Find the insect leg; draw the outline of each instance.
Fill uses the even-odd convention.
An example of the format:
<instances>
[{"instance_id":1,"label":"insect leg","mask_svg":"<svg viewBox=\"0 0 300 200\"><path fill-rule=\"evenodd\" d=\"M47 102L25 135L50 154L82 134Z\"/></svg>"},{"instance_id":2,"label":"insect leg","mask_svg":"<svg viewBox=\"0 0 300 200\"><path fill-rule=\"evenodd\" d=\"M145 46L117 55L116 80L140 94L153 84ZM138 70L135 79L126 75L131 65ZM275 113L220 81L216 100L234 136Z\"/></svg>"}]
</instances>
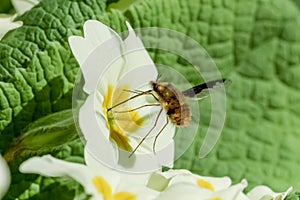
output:
<instances>
[{"instance_id":1,"label":"insect leg","mask_svg":"<svg viewBox=\"0 0 300 200\"><path fill-rule=\"evenodd\" d=\"M158 101L160 100L152 93L150 92L146 94L148 95L152 95L155 100Z\"/></svg>"},{"instance_id":2,"label":"insect leg","mask_svg":"<svg viewBox=\"0 0 300 200\"><path fill-rule=\"evenodd\" d=\"M114 113L125 113L134 111L144 107L155 106L160 106L160 104L158 103L156 104L146 104L144 105L133 109L121 111L114 111Z\"/></svg>"},{"instance_id":3,"label":"insect leg","mask_svg":"<svg viewBox=\"0 0 300 200\"><path fill-rule=\"evenodd\" d=\"M123 91L132 93L136 94L140 94L145 92L144 91L134 90L130 90L124 89Z\"/></svg>"},{"instance_id":4,"label":"insect leg","mask_svg":"<svg viewBox=\"0 0 300 200\"><path fill-rule=\"evenodd\" d=\"M131 157L142 143L149 135L151 132L156 126L159 118L163 110L164 109L161 109L158 114L155 121L153 126L148 132L142 139L139 143L131 153L129 156L129 158Z\"/></svg>"},{"instance_id":5,"label":"insect leg","mask_svg":"<svg viewBox=\"0 0 300 200\"><path fill-rule=\"evenodd\" d=\"M151 94L152 90L145 91L135 90L134 91L130 90L124 90L124 91L133 93L138 94L142 94L142 93L146 95L150 95L154 97L153 98L157 101L159 101L157 97L152 93Z\"/></svg>"},{"instance_id":6,"label":"insect leg","mask_svg":"<svg viewBox=\"0 0 300 200\"><path fill-rule=\"evenodd\" d=\"M147 91L146 91L142 93L140 93L129 98L119 103L114 105L106 110L109 111L114 108L123 104L129 101L130 100L131 100L140 96L143 95L147 94L153 90L149 90Z\"/></svg>"},{"instance_id":7,"label":"insect leg","mask_svg":"<svg viewBox=\"0 0 300 200\"><path fill-rule=\"evenodd\" d=\"M166 123L164 125L155 137L153 145L153 150L154 154L156 154L155 149L156 142L159 136L168 124L169 123L169 119L167 115L166 119Z\"/></svg>"}]
</instances>

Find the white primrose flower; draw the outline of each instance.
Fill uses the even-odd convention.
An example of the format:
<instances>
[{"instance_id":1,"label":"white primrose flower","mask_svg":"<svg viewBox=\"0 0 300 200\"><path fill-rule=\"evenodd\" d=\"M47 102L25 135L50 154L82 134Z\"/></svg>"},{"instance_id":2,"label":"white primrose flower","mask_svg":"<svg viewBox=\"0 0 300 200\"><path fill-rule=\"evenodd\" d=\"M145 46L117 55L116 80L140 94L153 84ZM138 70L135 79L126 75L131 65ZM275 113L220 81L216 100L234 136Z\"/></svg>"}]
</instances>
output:
<instances>
[{"instance_id":1,"label":"white primrose flower","mask_svg":"<svg viewBox=\"0 0 300 200\"><path fill-rule=\"evenodd\" d=\"M162 112L157 125L151 133L139 147L135 153L129 158L129 156L153 125L156 117L160 109L160 106L147 106L133 111L131 110L144 105L153 103L154 98L150 95L142 95L118 106L113 109L108 110L113 106L126 100L136 94L137 90L149 90L150 86L149 82L157 79L158 75L156 68L141 41L135 34L129 23L126 23L129 32L127 38L123 41L119 35L109 27L98 21L94 20L89 20L84 25L84 37L76 36L70 36L69 41L72 51L80 66L85 81L84 90L88 95L84 105L80 108L79 115L79 125L86 141L86 146L93 155L101 162L113 168L129 172L154 171L161 168L162 165L171 167L174 160L174 146L173 137L175 132L175 128L170 122L160 135L156 143L156 154L152 153L152 149L155 136L166 122L166 113Z\"/></svg>"},{"instance_id":2,"label":"white primrose flower","mask_svg":"<svg viewBox=\"0 0 300 200\"><path fill-rule=\"evenodd\" d=\"M170 170L166 172L157 172L152 174L147 184L148 187L156 190L162 193L157 198L158 200L169 199L181 199L183 198L191 200L195 199L196 200L284 200L288 194L292 191L292 187L288 188L286 192L278 193L273 192L271 189L265 186L258 186L252 189L247 195L242 192L247 185L247 181L245 179L236 185L232 185L230 177L209 177L201 176L194 174L187 170Z\"/></svg>"},{"instance_id":3,"label":"white primrose flower","mask_svg":"<svg viewBox=\"0 0 300 200\"><path fill-rule=\"evenodd\" d=\"M285 192L280 193L276 193L266 186L260 185L262 186L257 186L253 188L250 192L247 193L248 198L251 200L284 200L288 194L292 191L293 188L292 187L288 188Z\"/></svg>"},{"instance_id":4,"label":"white primrose flower","mask_svg":"<svg viewBox=\"0 0 300 200\"><path fill-rule=\"evenodd\" d=\"M245 200L249 199L242 194L243 189L247 186L247 182L248 181L244 180L240 183L235 185L231 185L231 180L227 177L215 178L217 177L206 177L197 175L190 172L186 170L169 170L169 171L152 175L147 185L152 188L162 192L157 199L159 200L170 199L174 200L183 198L191 200Z\"/></svg>"},{"instance_id":5,"label":"white primrose flower","mask_svg":"<svg viewBox=\"0 0 300 200\"><path fill-rule=\"evenodd\" d=\"M38 4L40 0L13 0L11 1L15 9L18 14L19 15L20 15L29 10L34 6Z\"/></svg>"},{"instance_id":6,"label":"white primrose flower","mask_svg":"<svg viewBox=\"0 0 300 200\"><path fill-rule=\"evenodd\" d=\"M11 30L19 27L22 26L23 23L20 21L18 21L14 22L14 20L16 16L17 15L12 15L0 14L0 40L2 39L7 32Z\"/></svg>"},{"instance_id":7,"label":"white primrose flower","mask_svg":"<svg viewBox=\"0 0 300 200\"><path fill-rule=\"evenodd\" d=\"M146 182L150 174L135 174L133 175L124 173L120 173L104 166L96 160L85 150L85 159L86 165L64 161L53 157L51 155L47 155L40 157L33 157L25 161L20 165L19 170L23 173L36 173L44 176L53 177L57 177L66 176L72 178L81 184L84 188L86 193L92 196L92 199L103 200L153 200L158 194L158 192L146 187Z\"/></svg>"},{"instance_id":8,"label":"white primrose flower","mask_svg":"<svg viewBox=\"0 0 300 200\"><path fill-rule=\"evenodd\" d=\"M3 196L4 196L7 191L9 187L10 183L11 180L9 167L7 166L6 162L2 156L0 154L0 198L1 200Z\"/></svg>"}]
</instances>

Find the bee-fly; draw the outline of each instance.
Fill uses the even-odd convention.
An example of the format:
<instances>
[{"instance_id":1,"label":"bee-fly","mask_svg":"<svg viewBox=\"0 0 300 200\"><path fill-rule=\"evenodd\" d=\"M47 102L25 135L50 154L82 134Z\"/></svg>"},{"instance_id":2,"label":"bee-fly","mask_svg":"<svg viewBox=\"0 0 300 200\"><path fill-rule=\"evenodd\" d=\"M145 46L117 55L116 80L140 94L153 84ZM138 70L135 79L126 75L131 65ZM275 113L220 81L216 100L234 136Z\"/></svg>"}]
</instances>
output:
<instances>
[{"instance_id":1,"label":"bee-fly","mask_svg":"<svg viewBox=\"0 0 300 200\"><path fill-rule=\"evenodd\" d=\"M163 110L165 110L167 116L166 121L164 125L156 135L153 144L153 151L155 154L155 146L157 139L160 134L168 124L170 120L170 122L179 127L185 127L190 124L191 116L191 112L187 103L186 102L185 97L191 97L189 98L199 99L203 98L209 94L200 94L207 89L215 87L218 83L222 84L228 80L224 79L220 79L201 84L193 87L184 91L181 91L174 86L170 82L152 81L150 83L152 87L152 90L142 91L137 90L133 91L128 91L136 94L128 99L117 104L108 109L109 111L118 106L125 103L130 100L138 97L144 95L152 95L153 97L159 103L147 104L130 110L124 111L115 111L118 112L130 112L144 107L151 106L161 106L161 108L152 127L139 143L134 149L131 153L129 157L131 157L156 126L159 118ZM152 93L155 92L155 94Z\"/></svg>"}]
</instances>

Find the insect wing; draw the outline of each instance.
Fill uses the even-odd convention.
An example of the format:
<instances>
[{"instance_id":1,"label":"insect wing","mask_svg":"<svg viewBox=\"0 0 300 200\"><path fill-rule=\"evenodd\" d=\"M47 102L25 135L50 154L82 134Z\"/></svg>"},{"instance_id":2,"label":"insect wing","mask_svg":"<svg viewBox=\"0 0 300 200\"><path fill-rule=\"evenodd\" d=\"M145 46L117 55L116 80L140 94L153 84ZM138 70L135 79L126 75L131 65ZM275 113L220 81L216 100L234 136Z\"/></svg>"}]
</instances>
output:
<instances>
[{"instance_id":1,"label":"insect wing","mask_svg":"<svg viewBox=\"0 0 300 200\"><path fill-rule=\"evenodd\" d=\"M201 84L193 87L182 92L186 97L190 97L193 100L200 100L205 98L209 96L211 91L209 90L214 90L218 88L221 88L222 86L226 88L231 84L231 81L227 79L222 79L220 80L216 80Z\"/></svg>"}]
</instances>

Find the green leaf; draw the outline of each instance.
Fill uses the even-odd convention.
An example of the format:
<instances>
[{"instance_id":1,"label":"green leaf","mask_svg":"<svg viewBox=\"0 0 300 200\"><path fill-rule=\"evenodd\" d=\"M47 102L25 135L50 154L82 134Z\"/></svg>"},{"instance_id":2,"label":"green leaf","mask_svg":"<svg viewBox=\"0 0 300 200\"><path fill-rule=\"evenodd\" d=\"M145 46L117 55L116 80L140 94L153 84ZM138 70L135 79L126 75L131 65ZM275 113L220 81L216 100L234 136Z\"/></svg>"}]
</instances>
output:
<instances>
[{"instance_id":1,"label":"green leaf","mask_svg":"<svg viewBox=\"0 0 300 200\"><path fill-rule=\"evenodd\" d=\"M140 0L120 0L118 1L113 1L107 2L108 7L106 8L111 9L115 9L119 10L123 12L125 11L131 6L135 3L139 3L142 1Z\"/></svg>"},{"instance_id":2,"label":"green leaf","mask_svg":"<svg viewBox=\"0 0 300 200\"><path fill-rule=\"evenodd\" d=\"M74 199L74 196L77 196L76 199L81 200L86 200L90 199L89 195L85 195L83 188L77 183L70 179L66 178L45 178L39 177L36 182L36 183L31 185L30 188L23 193L17 198L22 199L29 199L33 200L42 199L57 199L70 200ZM41 185L42 187L38 186Z\"/></svg>"},{"instance_id":3,"label":"green leaf","mask_svg":"<svg viewBox=\"0 0 300 200\"><path fill-rule=\"evenodd\" d=\"M17 138L15 140L5 153L4 156L7 162L13 161L20 157L26 157L23 155L34 154L40 155L44 152L52 152L56 149L65 144L78 138L78 135L75 124L72 109L61 111L56 113L50 114L35 121L28 125L24 131L22 131L21 135Z\"/></svg>"}]
</instances>

